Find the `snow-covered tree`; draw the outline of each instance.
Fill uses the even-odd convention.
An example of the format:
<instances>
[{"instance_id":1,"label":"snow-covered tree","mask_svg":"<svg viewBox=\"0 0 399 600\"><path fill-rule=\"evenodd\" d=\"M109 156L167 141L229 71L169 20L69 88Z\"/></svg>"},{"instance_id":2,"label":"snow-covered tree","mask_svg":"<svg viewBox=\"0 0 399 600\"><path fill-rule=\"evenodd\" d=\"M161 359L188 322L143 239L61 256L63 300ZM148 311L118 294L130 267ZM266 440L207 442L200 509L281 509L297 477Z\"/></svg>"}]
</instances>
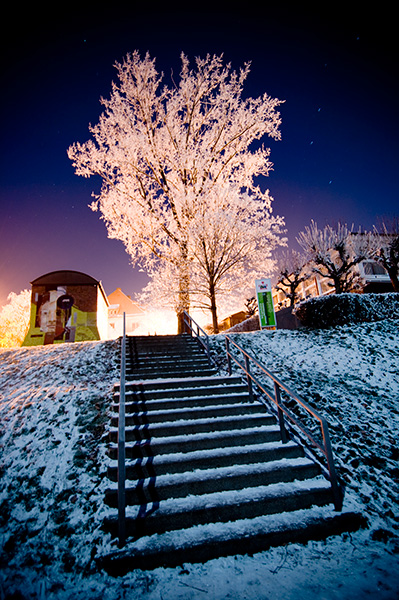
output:
<instances>
[{"instance_id":1,"label":"snow-covered tree","mask_svg":"<svg viewBox=\"0 0 399 600\"><path fill-rule=\"evenodd\" d=\"M337 294L351 291L358 277L354 267L365 259L372 257L375 252L375 236L366 232L362 233L360 229L354 233L353 226L349 229L347 225L339 223L335 229L328 224L324 229L320 229L312 219L310 227L305 227L305 231L300 233L296 239L312 262L312 271L333 281L329 285L334 288Z\"/></svg>"},{"instance_id":2,"label":"snow-covered tree","mask_svg":"<svg viewBox=\"0 0 399 600\"><path fill-rule=\"evenodd\" d=\"M182 325L181 311L190 308L190 273L192 257L191 231L198 217L203 218L204 209L216 196L214 188L227 185L238 193L245 193L270 207L268 194L258 186L259 176L267 176L272 165L269 159L270 151L258 142L266 135L279 140L280 114L275 110L281 102L264 94L257 98L242 98L243 86L251 67L247 63L239 72L233 71L230 64L224 64L222 55L195 59L195 68L191 69L187 57L182 53L180 78L169 87L162 84L163 75L158 73L154 60L147 54L143 60L136 50L116 66L119 82L113 84L110 100L101 99L105 109L97 125L89 127L93 138L83 144L75 143L67 152L79 176L99 175L102 181L101 191L92 205L93 210L100 210L107 227L109 237L122 240L134 264L139 264L151 273L158 269L159 262L168 264L160 273L173 271L177 277L179 329ZM263 217L270 217L270 210Z\"/></svg>"},{"instance_id":3,"label":"snow-covered tree","mask_svg":"<svg viewBox=\"0 0 399 600\"><path fill-rule=\"evenodd\" d=\"M31 292L28 290L23 290L18 294L11 292L7 298L8 303L1 308L0 315L0 347L6 348L21 346L29 327Z\"/></svg>"},{"instance_id":4,"label":"snow-covered tree","mask_svg":"<svg viewBox=\"0 0 399 600\"><path fill-rule=\"evenodd\" d=\"M270 200L257 201L247 194L236 194L234 190L225 186L215 190L216 197L204 198L200 201L196 219L192 221L188 230L191 253L189 290L193 307L211 312L213 333L218 333L218 306L227 304L223 301L227 296L234 307L242 303L254 287L255 279L273 271L274 263L270 254L277 244L285 244L285 239L280 237L281 230L283 223L281 218L269 215ZM175 305L178 301L177 286L171 284L177 277L169 267L165 273L165 264L160 264L156 273L152 273L157 286L149 285L150 291L156 292L152 296L152 304L159 295L161 282L168 282L169 291L175 290ZM168 295L168 290L164 289L161 297Z\"/></svg>"},{"instance_id":5,"label":"snow-covered tree","mask_svg":"<svg viewBox=\"0 0 399 600\"><path fill-rule=\"evenodd\" d=\"M281 232L282 220L269 214L270 198L265 198L261 201L254 201L249 194L237 194L225 186L218 191L217 197L213 197L208 205L204 204L202 212L190 228L190 235L193 245L193 266L195 270L193 277L193 297L195 302L202 301L204 307L211 311L213 332L218 334L217 298L226 295L240 295L240 304L254 284L255 279L262 276L265 271L269 273L273 270L274 264L271 258L271 251L279 244L285 242L278 237Z\"/></svg>"},{"instance_id":6,"label":"snow-covered tree","mask_svg":"<svg viewBox=\"0 0 399 600\"><path fill-rule=\"evenodd\" d=\"M290 307L295 305L297 298L297 290L300 284L307 280L309 274L309 270L307 267L307 260L306 256L295 250L282 252L281 256L277 262L278 270L277 281L275 287L278 290L284 293L285 297L289 299Z\"/></svg>"},{"instance_id":7,"label":"snow-covered tree","mask_svg":"<svg viewBox=\"0 0 399 600\"><path fill-rule=\"evenodd\" d=\"M379 229L375 228L374 235L375 233L377 248L373 258L384 267L388 273L391 280L394 291L399 292L399 217L394 217L388 224L383 222Z\"/></svg>"}]
</instances>

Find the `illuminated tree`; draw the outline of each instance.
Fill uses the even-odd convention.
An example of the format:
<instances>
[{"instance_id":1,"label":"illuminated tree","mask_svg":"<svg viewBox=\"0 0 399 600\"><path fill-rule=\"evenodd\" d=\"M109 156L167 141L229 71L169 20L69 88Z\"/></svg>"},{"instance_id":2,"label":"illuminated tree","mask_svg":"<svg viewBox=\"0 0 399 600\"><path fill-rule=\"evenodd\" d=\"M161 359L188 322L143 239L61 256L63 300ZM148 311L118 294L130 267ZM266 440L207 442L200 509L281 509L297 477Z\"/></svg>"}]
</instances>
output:
<instances>
[{"instance_id":1,"label":"illuminated tree","mask_svg":"<svg viewBox=\"0 0 399 600\"><path fill-rule=\"evenodd\" d=\"M213 332L218 334L218 306L234 307L241 303L253 289L255 279L264 275L265 271L269 273L274 269L274 262L271 258L271 253L277 244L285 244L285 240L280 238L282 218L270 216L264 203L258 201L254 202L248 195L242 194L238 195L226 187L218 190L217 197L213 197L211 202L202 202L196 218L191 224L188 230L192 255L190 263L190 274L189 289L193 307L211 311ZM160 297L169 297L175 307L178 300L177 287L172 284L177 281L177 274L162 263L152 275L152 283L148 286L147 297L153 303Z\"/></svg>"},{"instance_id":2,"label":"illuminated tree","mask_svg":"<svg viewBox=\"0 0 399 600\"><path fill-rule=\"evenodd\" d=\"M29 327L31 292L28 290L23 290L18 294L11 292L7 298L8 303L1 308L0 315L0 347L7 348L21 346Z\"/></svg>"},{"instance_id":3,"label":"illuminated tree","mask_svg":"<svg viewBox=\"0 0 399 600\"><path fill-rule=\"evenodd\" d=\"M334 288L337 294L350 291L358 277L354 267L364 260L373 256L376 245L375 236L369 233L353 232L353 225L350 230L346 224L338 224L336 230L329 225L319 230L317 224L312 220L310 227L306 227L304 232L300 232L297 240L312 262L312 271L333 281L329 285Z\"/></svg>"},{"instance_id":4,"label":"illuminated tree","mask_svg":"<svg viewBox=\"0 0 399 600\"><path fill-rule=\"evenodd\" d=\"M297 290L300 284L307 280L309 273L309 269L307 268L307 259L304 255L292 249L290 252L283 252L280 259L278 261L278 271L277 282L275 286L276 289L284 293L285 297L289 299L290 307L294 306L297 299Z\"/></svg>"},{"instance_id":5,"label":"illuminated tree","mask_svg":"<svg viewBox=\"0 0 399 600\"><path fill-rule=\"evenodd\" d=\"M227 186L237 194L247 194L264 208L264 220L270 219L271 199L258 185L258 176L267 176L272 165L269 159L270 151L258 143L266 135L279 140L280 117L276 109L281 102L265 94L255 99L242 97L243 86L251 68L247 63L238 73L232 70L230 64L224 65L222 56L209 56L195 61L195 69L191 70L186 56L182 54L180 78L169 87L161 85L163 75L157 72L154 60L147 54L143 60L136 51L116 66L120 83L113 85L110 100L101 99L105 109L97 125L89 127L93 138L83 144L75 143L67 152L79 176L99 175L102 181L101 191L91 208L100 210L107 227L109 237L122 240L134 264L142 265L149 273L156 271L161 274L172 271L177 277L179 331L183 330L181 312L189 309L191 272L195 245L190 236L198 217L203 218L205 210L218 195L214 189ZM158 270L160 263L170 265Z\"/></svg>"}]
</instances>

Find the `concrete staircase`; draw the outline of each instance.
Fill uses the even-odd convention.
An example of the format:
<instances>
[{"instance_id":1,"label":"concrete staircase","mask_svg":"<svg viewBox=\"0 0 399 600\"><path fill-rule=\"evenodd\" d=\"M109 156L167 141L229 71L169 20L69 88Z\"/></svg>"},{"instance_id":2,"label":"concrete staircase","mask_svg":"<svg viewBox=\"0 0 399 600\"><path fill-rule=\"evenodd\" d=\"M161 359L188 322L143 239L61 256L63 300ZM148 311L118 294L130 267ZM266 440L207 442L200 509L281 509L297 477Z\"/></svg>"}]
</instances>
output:
<instances>
[{"instance_id":1,"label":"concrete staircase","mask_svg":"<svg viewBox=\"0 0 399 600\"><path fill-rule=\"evenodd\" d=\"M102 565L109 573L118 574L137 568L149 569L161 566L174 566L187 562L203 561L223 555L256 552L273 545L319 537L359 527L359 517L351 513L334 513L330 484L321 473L318 465L305 456L302 448L296 442L281 443L279 429L274 418L261 403L249 401L247 389L239 377L221 377L209 364L207 358L190 336L128 338L126 397L126 516L127 542L125 548L103 558ZM119 390L117 385L110 435L108 476L110 481L105 500L110 512L104 524L105 530L117 537L117 437Z\"/></svg>"}]
</instances>

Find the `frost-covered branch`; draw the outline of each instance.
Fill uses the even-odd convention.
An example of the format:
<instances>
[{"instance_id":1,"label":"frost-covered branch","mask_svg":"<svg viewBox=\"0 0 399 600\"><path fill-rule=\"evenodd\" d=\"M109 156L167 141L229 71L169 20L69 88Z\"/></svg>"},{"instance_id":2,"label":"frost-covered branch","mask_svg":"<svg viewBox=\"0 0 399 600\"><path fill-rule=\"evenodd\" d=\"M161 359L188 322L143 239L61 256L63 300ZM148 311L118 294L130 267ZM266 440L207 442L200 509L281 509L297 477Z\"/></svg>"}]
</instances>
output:
<instances>
[{"instance_id":1,"label":"frost-covered branch","mask_svg":"<svg viewBox=\"0 0 399 600\"><path fill-rule=\"evenodd\" d=\"M275 287L278 290L284 293L285 297L289 299L291 308L296 303L297 297L297 288L309 277L309 271L307 263L307 258L302 254L292 249L291 251L283 252L280 259L277 262L278 270L277 281Z\"/></svg>"}]
</instances>

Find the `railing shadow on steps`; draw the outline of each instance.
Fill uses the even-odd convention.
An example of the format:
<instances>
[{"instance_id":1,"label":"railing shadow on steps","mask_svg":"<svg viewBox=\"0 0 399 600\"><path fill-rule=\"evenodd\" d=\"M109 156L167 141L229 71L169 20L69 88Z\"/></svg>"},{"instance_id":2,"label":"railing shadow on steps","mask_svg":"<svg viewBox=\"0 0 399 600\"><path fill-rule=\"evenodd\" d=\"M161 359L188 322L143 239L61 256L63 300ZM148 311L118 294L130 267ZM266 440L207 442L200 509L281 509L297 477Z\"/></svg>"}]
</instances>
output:
<instances>
[{"instance_id":1,"label":"railing shadow on steps","mask_svg":"<svg viewBox=\"0 0 399 600\"><path fill-rule=\"evenodd\" d=\"M125 545L126 539L126 449L125 426L125 411L126 381L126 320L125 313L123 313L123 334L121 338L121 353L120 376L119 411L118 422L118 457L117 472L118 494L118 537L119 547L121 548Z\"/></svg>"},{"instance_id":2,"label":"railing shadow on steps","mask_svg":"<svg viewBox=\"0 0 399 600\"><path fill-rule=\"evenodd\" d=\"M256 398L268 407L277 415L282 443L287 443L290 436L299 440L312 454L319 464L325 477L330 481L334 507L336 511L341 511L343 502L343 488L338 480L336 472L331 444L327 419L320 414L249 354L227 334L224 334L226 343L227 366L228 374L232 376L232 361L245 373L250 399L253 400L255 395L253 385L255 385L257 391ZM320 427L322 439L322 443L318 442L314 436L283 402L281 391L292 401L306 411L306 413L317 421ZM192 318L188 313L184 311L184 320L187 332L197 339L206 352L209 361L211 361L209 341L208 335ZM251 371L252 364L272 382L273 394L266 387ZM314 452L314 448L320 451L327 465L322 464L318 456ZM243 363L233 354L232 348L242 355ZM306 441L310 440L310 447Z\"/></svg>"}]
</instances>

